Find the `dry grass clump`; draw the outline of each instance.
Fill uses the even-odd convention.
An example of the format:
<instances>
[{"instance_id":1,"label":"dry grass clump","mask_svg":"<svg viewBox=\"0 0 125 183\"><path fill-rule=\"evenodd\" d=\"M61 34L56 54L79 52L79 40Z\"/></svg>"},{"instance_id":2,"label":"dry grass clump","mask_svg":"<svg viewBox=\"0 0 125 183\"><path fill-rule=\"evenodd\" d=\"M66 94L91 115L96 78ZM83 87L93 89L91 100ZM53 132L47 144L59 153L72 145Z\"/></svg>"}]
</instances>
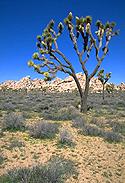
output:
<instances>
[{"instance_id":1,"label":"dry grass clump","mask_svg":"<svg viewBox=\"0 0 125 183\"><path fill-rule=\"evenodd\" d=\"M55 123L53 123L46 121L39 121L37 122L31 126L29 128L29 133L31 137L38 138L51 138L55 136L55 135L58 131L59 124Z\"/></svg>"},{"instance_id":2,"label":"dry grass clump","mask_svg":"<svg viewBox=\"0 0 125 183\"><path fill-rule=\"evenodd\" d=\"M44 165L40 165L34 166L31 168L26 168L14 169L10 171L8 171L8 173L0 177L0 182L5 183L43 183L64 183L66 179L70 177L72 174L76 174L76 171L74 167L74 163L72 161L64 159L64 158L53 157L48 163Z\"/></svg>"}]
</instances>

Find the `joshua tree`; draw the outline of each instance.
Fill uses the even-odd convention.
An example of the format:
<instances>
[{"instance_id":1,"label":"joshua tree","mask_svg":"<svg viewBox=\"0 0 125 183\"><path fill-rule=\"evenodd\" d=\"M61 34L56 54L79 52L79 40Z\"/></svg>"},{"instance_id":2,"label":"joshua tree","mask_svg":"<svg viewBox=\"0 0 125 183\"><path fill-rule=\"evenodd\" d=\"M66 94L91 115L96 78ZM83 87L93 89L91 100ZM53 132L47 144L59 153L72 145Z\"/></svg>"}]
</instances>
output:
<instances>
[{"instance_id":1,"label":"joshua tree","mask_svg":"<svg viewBox=\"0 0 125 183\"><path fill-rule=\"evenodd\" d=\"M85 80L85 88L83 89L77 77L75 69L73 65L73 62L67 58L63 52L59 49L57 41L63 32L64 27L63 23L60 22L58 25L58 29L56 32L54 29L54 24L55 24L53 20L52 19L44 30L42 34L37 36L37 44L38 52L33 53L33 59L36 60L40 61L40 64L35 64L33 60L28 61L28 65L34 67L35 71L45 76L45 80L48 81L52 79L56 76L57 71L61 71L62 72L67 73L71 76L72 76L75 81L80 95L81 101L81 112L86 112L87 110L87 98L89 89L89 85L90 81L92 78L97 72L101 64L108 52L108 46L110 41L112 37L118 34L118 31L114 31L115 23L113 22L108 22L104 25L99 19L96 23L97 30L95 33L97 40L95 39L91 30L92 26L92 18L89 16L84 17L86 18L80 17L75 16L75 22L72 14L71 11L65 19L64 18L64 23L67 27L69 36L73 45L73 47L78 57L78 61L80 64L86 79ZM95 67L91 73L87 70L86 65L90 57L91 52L93 48L95 51L95 57L97 61L97 63ZM80 45L79 44L80 40L83 44L83 45L81 49L79 49ZM80 39L79 41L77 40Z\"/></svg>"},{"instance_id":2,"label":"joshua tree","mask_svg":"<svg viewBox=\"0 0 125 183\"><path fill-rule=\"evenodd\" d=\"M115 90L115 85L112 83L110 83L106 85L106 90L109 94L114 92Z\"/></svg>"},{"instance_id":3,"label":"joshua tree","mask_svg":"<svg viewBox=\"0 0 125 183\"><path fill-rule=\"evenodd\" d=\"M101 81L103 88L103 102L105 98L104 96L104 93L105 85L107 82L111 77L111 72L109 73L104 74L104 69L103 69L99 71L97 75L99 80Z\"/></svg>"}]
</instances>

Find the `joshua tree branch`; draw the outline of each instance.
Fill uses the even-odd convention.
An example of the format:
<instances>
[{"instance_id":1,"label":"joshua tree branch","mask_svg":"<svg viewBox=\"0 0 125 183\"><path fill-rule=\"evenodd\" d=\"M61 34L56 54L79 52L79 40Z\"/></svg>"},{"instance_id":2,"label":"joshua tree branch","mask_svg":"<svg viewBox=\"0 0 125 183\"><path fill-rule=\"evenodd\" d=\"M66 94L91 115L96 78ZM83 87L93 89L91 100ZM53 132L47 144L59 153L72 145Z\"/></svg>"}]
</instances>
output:
<instances>
[{"instance_id":1,"label":"joshua tree branch","mask_svg":"<svg viewBox=\"0 0 125 183\"><path fill-rule=\"evenodd\" d=\"M71 69L70 66L68 66L62 63L59 59L60 58L57 58L52 52L51 55L60 65L61 66L68 69Z\"/></svg>"},{"instance_id":2,"label":"joshua tree branch","mask_svg":"<svg viewBox=\"0 0 125 183\"><path fill-rule=\"evenodd\" d=\"M58 45L56 40L54 38L54 41L55 49L58 50Z\"/></svg>"},{"instance_id":3,"label":"joshua tree branch","mask_svg":"<svg viewBox=\"0 0 125 183\"><path fill-rule=\"evenodd\" d=\"M74 48L78 56L80 54L78 49L77 40L77 39L73 31L73 24L71 29L69 29L69 34L72 42L74 46Z\"/></svg>"},{"instance_id":4,"label":"joshua tree branch","mask_svg":"<svg viewBox=\"0 0 125 183\"><path fill-rule=\"evenodd\" d=\"M91 74L90 74L89 78L91 79L97 72L99 68L107 53L107 51L108 47L107 47L106 46L103 54L101 58L99 59L97 64L95 68ZM106 43L107 46L109 45L107 43L109 43L109 41Z\"/></svg>"},{"instance_id":5,"label":"joshua tree branch","mask_svg":"<svg viewBox=\"0 0 125 183\"><path fill-rule=\"evenodd\" d=\"M93 36L91 32L90 33L90 37L92 41L95 48L96 54L96 58L99 63L99 59L100 60L98 53L99 55L99 49L96 43L96 41Z\"/></svg>"},{"instance_id":6,"label":"joshua tree branch","mask_svg":"<svg viewBox=\"0 0 125 183\"><path fill-rule=\"evenodd\" d=\"M83 61L82 62L82 57L83 56L79 55L79 60L83 70L86 76L88 76L88 72Z\"/></svg>"},{"instance_id":7,"label":"joshua tree branch","mask_svg":"<svg viewBox=\"0 0 125 183\"><path fill-rule=\"evenodd\" d=\"M73 73L74 71L74 69L71 63L61 51L57 50L56 49L55 53L59 54L63 59L69 66L71 69Z\"/></svg>"},{"instance_id":8,"label":"joshua tree branch","mask_svg":"<svg viewBox=\"0 0 125 183\"><path fill-rule=\"evenodd\" d=\"M93 45L93 43L91 43L89 49L88 49L86 57L84 61L82 61L84 65L85 65L88 60L90 56L90 53L92 49Z\"/></svg>"}]
</instances>

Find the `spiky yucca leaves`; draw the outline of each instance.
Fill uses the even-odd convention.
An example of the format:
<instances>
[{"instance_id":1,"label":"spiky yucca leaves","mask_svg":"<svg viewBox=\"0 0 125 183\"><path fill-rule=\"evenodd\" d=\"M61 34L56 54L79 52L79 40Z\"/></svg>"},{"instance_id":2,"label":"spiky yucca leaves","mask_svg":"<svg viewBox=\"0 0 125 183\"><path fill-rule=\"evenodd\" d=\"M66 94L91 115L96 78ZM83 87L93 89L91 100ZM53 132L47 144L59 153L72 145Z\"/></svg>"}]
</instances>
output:
<instances>
[{"instance_id":1,"label":"spiky yucca leaves","mask_svg":"<svg viewBox=\"0 0 125 183\"><path fill-rule=\"evenodd\" d=\"M71 11L68 15L67 19L70 21L72 21L73 17L72 13Z\"/></svg>"},{"instance_id":2,"label":"spiky yucca leaves","mask_svg":"<svg viewBox=\"0 0 125 183\"><path fill-rule=\"evenodd\" d=\"M105 84L111 77L111 72L104 74L104 69L103 69L99 71L97 75L99 80L103 83L101 84Z\"/></svg>"},{"instance_id":3,"label":"spiky yucca leaves","mask_svg":"<svg viewBox=\"0 0 125 183\"><path fill-rule=\"evenodd\" d=\"M40 43L42 39L42 37L43 36L39 35L38 34L37 39Z\"/></svg>"},{"instance_id":4,"label":"spiky yucca leaves","mask_svg":"<svg viewBox=\"0 0 125 183\"><path fill-rule=\"evenodd\" d=\"M68 28L69 32L70 38L74 45L74 48L77 52L78 55L78 51L77 42L76 44L78 37L79 39L80 33L83 39L83 43L84 47L83 46L84 51L87 51L88 46L89 42L88 39L89 41L89 37L91 33L91 28L92 18L91 16L81 17L76 16L75 19L76 19L75 26L73 23L73 16L70 12L68 16L67 17L67 18L64 19L64 22ZM74 28L76 31L76 37L74 33L74 32Z\"/></svg>"},{"instance_id":5,"label":"spiky yucca leaves","mask_svg":"<svg viewBox=\"0 0 125 183\"><path fill-rule=\"evenodd\" d=\"M109 93L113 93L114 89L115 89L115 85L112 83L108 84L106 86L106 91Z\"/></svg>"},{"instance_id":6,"label":"spiky yucca leaves","mask_svg":"<svg viewBox=\"0 0 125 183\"><path fill-rule=\"evenodd\" d=\"M45 81L49 81L53 78L55 77L55 73L59 70L59 67L55 67L57 66L49 60L48 57L49 55L50 59L54 58L52 56L52 47L53 47L55 42L60 35L62 34L64 27L62 23L60 22L57 27L58 31L57 34L54 30L54 20L51 20L47 26L44 30L42 34L37 36L37 41L36 45L38 49L38 52L35 52L32 56L32 60L29 60L28 65L29 67L33 67L35 71L43 75ZM33 60L38 60L41 61L41 64L35 64L34 61ZM45 71L42 71L42 68L44 68L46 67ZM71 14L69 17L70 21L71 19Z\"/></svg>"},{"instance_id":7,"label":"spiky yucca leaves","mask_svg":"<svg viewBox=\"0 0 125 183\"><path fill-rule=\"evenodd\" d=\"M118 30L114 32L114 28L116 25L116 23L115 22L111 22L107 21L106 24L104 24L99 20L97 20L96 25L98 29L96 32L95 32L98 38L98 41L101 41L105 33L106 42L107 41L109 41L110 40L112 36L117 35L119 34L119 30ZM105 50L105 46L102 50L104 51Z\"/></svg>"},{"instance_id":8,"label":"spiky yucca leaves","mask_svg":"<svg viewBox=\"0 0 125 183\"><path fill-rule=\"evenodd\" d=\"M102 24L103 23L99 20L97 20L95 25L99 28Z\"/></svg>"},{"instance_id":9,"label":"spiky yucca leaves","mask_svg":"<svg viewBox=\"0 0 125 183\"><path fill-rule=\"evenodd\" d=\"M76 30L82 33L85 32L85 29L88 34L90 31L90 26L92 22L92 17L91 16L87 16L84 18L85 17L80 17L80 18L76 16Z\"/></svg>"},{"instance_id":10,"label":"spiky yucca leaves","mask_svg":"<svg viewBox=\"0 0 125 183\"><path fill-rule=\"evenodd\" d=\"M36 60L34 59L39 59L39 53L37 52L35 52L32 56L33 59Z\"/></svg>"},{"instance_id":11,"label":"spiky yucca leaves","mask_svg":"<svg viewBox=\"0 0 125 183\"><path fill-rule=\"evenodd\" d=\"M53 29L55 23L53 19L52 19L47 26L48 31L51 29Z\"/></svg>"},{"instance_id":12,"label":"spiky yucca leaves","mask_svg":"<svg viewBox=\"0 0 125 183\"><path fill-rule=\"evenodd\" d=\"M31 59L29 62L28 60L28 66L31 67L35 64L34 63Z\"/></svg>"},{"instance_id":13,"label":"spiky yucca leaves","mask_svg":"<svg viewBox=\"0 0 125 183\"><path fill-rule=\"evenodd\" d=\"M71 11L65 19L64 18L64 23L67 25L69 25L73 19L73 16Z\"/></svg>"},{"instance_id":14,"label":"spiky yucca leaves","mask_svg":"<svg viewBox=\"0 0 125 183\"><path fill-rule=\"evenodd\" d=\"M86 23L90 23L91 25L92 21L92 17L90 16L86 16L85 21L86 19Z\"/></svg>"},{"instance_id":15,"label":"spiky yucca leaves","mask_svg":"<svg viewBox=\"0 0 125 183\"><path fill-rule=\"evenodd\" d=\"M62 23L61 21L58 25L59 33L63 33L62 32L64 28L63 24Z\"/></svg>"},{"instance_id":16,"label":"spiky yucca leaves","mask_svg":"<svg viewBox=\"0 0 125 183\"><path fill-rule=\"evenodd\" d=\"M103 35L104 37L105 30L104 26L100 20L97 20L96 25L98 29L96 32L95 32L98 38L99 43L101 40L102 42ZM101 43L100 48L102 45Z\"/></svg>"}]
</instances>

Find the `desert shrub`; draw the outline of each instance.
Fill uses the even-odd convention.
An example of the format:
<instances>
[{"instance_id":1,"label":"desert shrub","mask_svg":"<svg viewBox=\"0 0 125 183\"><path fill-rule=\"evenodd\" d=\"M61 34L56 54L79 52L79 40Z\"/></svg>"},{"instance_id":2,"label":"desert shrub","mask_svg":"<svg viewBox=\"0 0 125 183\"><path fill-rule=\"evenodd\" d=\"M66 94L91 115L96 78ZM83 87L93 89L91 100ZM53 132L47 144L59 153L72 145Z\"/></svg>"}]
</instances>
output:
<instances>
[{"instance_id":1,"label":"desert shrub","mask_svg":"<svg viewBox=\"0 0 125 183\"><path fill-rule=\"evenodd\" d=\"M102 101L102 105L108 105L108 101L107 100L103 100L105 101Z\"/></svg>"},{"instance_id":2,"label":"desert shrub","mask_svg":"<svg viewBox=\"0 0 125 183\"><path fill-rule=\"evenodd\" d=\"M29 132L30 136L37 138L51 138L55 136L55 135L58 131L59 124L55 123L51 123L46 121L39 121L37 122L33 125L30 127L29 128Z\"/></svg>"},{"instance_id":3,"label":"desert shrub","mask_svg":"<svg viewBox=\"0 0 125 183\"><path fill-rule=\"evenodd\" d=\"M40 165L40 164L31 168L26 168L14 169L10 171L8 171L8 173L3 176L0 177L0 182L5 183L43 183L64 183L66 179L70 177L74 173L77 177L77 173L74 167L74 163L72 161L61 158L54 157L45 165Z\"/></svg>"},{"instance_id":4,"label":"desert shrub","mask_svg":"<svg viewBox=\"0 0 125 183\"><path fill-rule=\"evenodd\" d=\"M41 103L35 104L33 106L33 111L36 112L42 112L44 110L49 110L49 105L43 102L42 101L42 105Z\"/></svg>"},{"instance_id":5,"label":"desert shrub","mask_svg":"<svg viewBox=\"0 0 125 183\"><path fill-rule=\"evenodd\" d=\"M1 128L0 131L0 138L4 136L3 130Z\"/></svg>"},{"instance_id":6,"label":"desert shrub","mask_svg":"<svg viewBox=\"0 0 125 183\"><path fill-rule=\"evenodd\" d=\"M94 136L103 136L103 131L98 127L94 125L86 125L82 128L81 132L85 135Z\"/></svg>"},{"instance_id":7,"label":"desert shrub","mask_svg":"<svg viewBox=\"0 0 125 183\"><path fill-rule=\"evenodd\" d=\"M74 107L72 106L68 106L70 107L64 107L58 110L56 109L57 110L48 111L48 113L44 113L44 117L45 119L60 120L71 120L75 118L76 116L80 116L81 115L79 111Z\"/></svg>"},{"instance_id":8,"label":"desert shrub","mask_svg":"<svg viewBox=\"0 0 125 183\"><path fill-rule=\"evenodd\" d=\"M24 143L23 142L16 139L14 140L12 140L12 141L8 147L9 150L10 148L10 150L17 147L19 148L24 146Z\"/></svg>"},{"instance_id":9,"label":"desert shrub","mask_svg":"<svg viewBox=\"0 0 125 183\"><path fill-rule=\"evenodd\" d=\"M5 117L3 121L3 129L14 130L24 130L25 128L25 121L23 115L20 113L14 112L10 112L12 113L8 113Z\"/></svg>"},{"instance_id":10,"label":"desert shrub","mask_svg":"<svg viewBox=\"0 0 125 183\"><path fill-rule=\"evenodd\" d=\"M2 117L2 112L0 110L0 117Z\"/></svg>"},{"instance_id":11,"label":"desert shrub","mask_svg":"<svg viewBox=\"0 0 125 183\"><path fill-rule=\"evenodd\" d=\"M117 107L125 107L125 102L121 101L117 102Z\"/></svg>"},{"instance_id":12,"label":"desert shrub","mask_svg":"<svg viewBox=\"0 0 125 183\"><path fill-rule=\"evenodd\" d=\"M11 103L13 102L6 102L8 103L4 103L4 104L0 106L0 109L5 110L11 111L15 110L16 106L13 104Z\"/></svg>"},{"instance_id":13,"label":"desert shrub","mask_svg":"<svg viewBox=\"0 0 125 183\"><path fill-rule=\"evenodd\" d=\"M34 112L24 111L23 110L23 115L25 119L29 119L33 117L34 116Z\"/></svg>"},{"instance_id":14,"label":"desert shrub","mask_svg":"<svg viewBox=\"0 0 125 183\"><path fill-rule=\"evenodd\" d=\"M114 123L112 126L112 128L113 132L120 133L123 135L125 135L125 123L123 122L116 122L118 123Z\"/></svg>"},{"instance_id":15,"label":"desert shrub","mask_svg":"<svg viewBox=\"0 0 125 183\"><path fill-rule=\"evenodd\" d=\"M98 127L98 126L90 124L86 124L80 131L82 134L92 136L98 136L103 138L108 141L115 142L119 142L123 141L123 136L121 134L113 132L114 131L105 131Z\"/></svg>"},{"instance_id":16,"label":"desert shrub","mask_svg":"<svg viewBox=\"0 0 125 183\"><path fill-rule=\"evenodd\" d=\"M1 166L4 162L5 158L1 155L0 156L0 164Z\"/></svg>"},{"instance_id":17,"label":"desert shrub","mask_svg":"<svg viewBox=\"0 0 125 183\"><path fill-rule=\"evenodd\" d=\"M46 175L45 175L47 182L54 183L54 182L61 183L65 182L65 178L66 179L69 177L71 176L69 175L76 174L75 167L74 169L74 164L71 160L67 160L63 158L56 157L52 157L52 158L48 164L47 163L46 170Z\"/></svg>"},{"instance_id":18,"label":"desert shrub","mask_svg":"<svg viewBox=\"0 0 125 183\"><path fill-rule=\"evenodd\" d=\"M74 107L79 109L80 107L79 108L80 104L80 99L76 99L73 101L73 105Z\"/></svg>"},{"instance_id":19,"label":"desert shrub","mask_svg":"<svg viewBox=\"0 0 125 183\"><path fill-rule=\"evenodd\" d=\"M117 115L121 117L125 117L125 112L123 111L119 111L118 110Z\"/></svg>"},{"instance_id":20,"label":"desert shrub","mask_svg":"<svg viewBox=\"0 0 125 183\"><path fill-rule=\"evenodd\" d=\"M82 117L75 117L72 121L72 126L76 128L83 128L85 126L86 122L86 120Z\"/></svg>"},{"instance_id":21,"label":"desert shrub","mask_svg":"<svg viewBox=\"0 0 125 183\"><path fill-rule=\"evenodd\" d=\"M106 120L102 119L98 119L94 117L93 117L90 122L90 124L93 124L101 128L106 128L104 127L109 126L108 122Z\"/></svg>"},{"instance_id":22,"label":"desert shrub","mask_svg":"<svg viewBox=\"0 0 125 183\"><path fill-rule=\"evenodd\" d=\"M60 132L59 136L60 134L59 141L61 143L70 145L73 144L73 136L72 135L68 130L64 129Z\"/></svg>"},{"instance_id":23,"label":"desert shrub","mask_svg":"<svg viewBox=\"0 0 125 183\"><path fill-rule=\"evenodd\" d=\"M97 118L93 117L90 122L91 124L95 124L95 125L99 126L100 122Z\"/></svg>"},{"instance_id":24,"label":"desert shrub","mask_svg":"<svg viewBox=\"0 0 125 183\"><path fill-rule=\"evenodd\" d=\"M104 134L104 139L108 141L115 142L121 142L123 139L122 135L119 134L111 131L106 131Z\"/></svg>"}]
</instances>

